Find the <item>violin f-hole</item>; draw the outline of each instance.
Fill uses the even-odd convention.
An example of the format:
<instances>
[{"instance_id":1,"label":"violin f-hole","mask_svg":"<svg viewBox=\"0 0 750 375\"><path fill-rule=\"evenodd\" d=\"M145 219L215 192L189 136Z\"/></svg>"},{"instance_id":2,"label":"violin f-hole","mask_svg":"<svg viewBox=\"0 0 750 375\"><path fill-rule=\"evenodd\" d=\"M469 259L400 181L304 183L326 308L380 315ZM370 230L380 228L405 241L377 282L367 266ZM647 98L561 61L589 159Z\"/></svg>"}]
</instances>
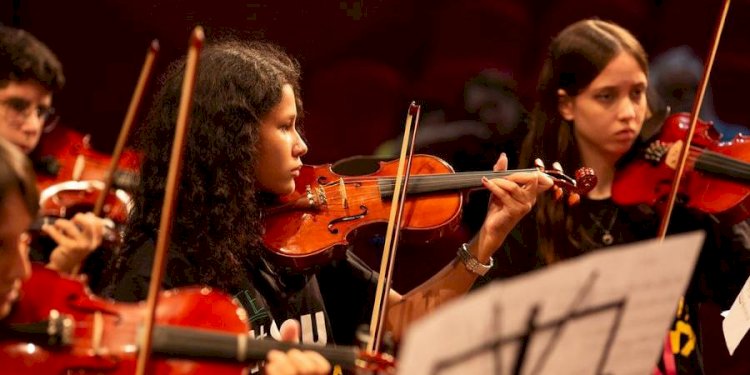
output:
<instances>
[{"instance_id":1,"label":"violin f-hole","mask_svg":"<svg viewBox=\"0 0 750 375\"><path fill-rule=\"evenodd\" d=\"M342 222L346 222L354 220L358 220L363 218L367 215L368 209L365 205L360 205L361 213L357 214L334 219L330 221L327 227L330 233L334 234L338 234L338 229L333 227L338 223Z\"/></svg>"}]
</instances>

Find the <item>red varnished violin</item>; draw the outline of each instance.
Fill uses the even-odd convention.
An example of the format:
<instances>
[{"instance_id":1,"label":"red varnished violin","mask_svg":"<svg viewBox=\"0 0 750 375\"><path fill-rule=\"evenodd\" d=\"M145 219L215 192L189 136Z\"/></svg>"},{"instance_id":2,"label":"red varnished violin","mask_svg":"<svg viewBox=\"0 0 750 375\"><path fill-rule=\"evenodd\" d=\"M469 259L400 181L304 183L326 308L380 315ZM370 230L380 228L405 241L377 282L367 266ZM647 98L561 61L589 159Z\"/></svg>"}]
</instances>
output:
<instances>
[{"instance_id":1,"label":"red varnished violin","mask_svg":"<svg viewBox=\"0 0 750 375\"><path fill-rule=\"evenodd\" d=\"M43 137L37 149L32 154L37 174L38 186L40 191L54 184L67 181L96 180L103 180L112 157L92 149L90 142L90 136L82 134L74 130L62 126L58 126ZM136 186L140 164L140 155L133 150L125 150L117 163L119 168L115 170L113 178L115 186L129 191Z\"/></svg>"},{"instance_id":2,"label":"red varnished violin","mask_svg":"<svg viewBox=\"0 0 750 375\"><path fill-rule=\"evenodd\" d=\"M720 142L721 135L710 123L699 120L690 146L687 165L678 192L678 197L683 200L686 206L707 213L712 214L729 223L736 223L750 216L750 165L747 161L750 157L750 136L739 135L729 142ZM670 191L680 150L685 147L684 142L689 124L689 114L679 113L667 118L657 139L653 141L630 163L615 175L612 192L613 201L621 205L644 204L657 207L663 202Z\"/></svg>"},{"instance_id":3,"label":"red varnished violin","mask_svg":"<svg viewBox=\"0 0 750 375\"><path fill-rule=\"evenodd\" d=\"M39 265L34 265L32 277L24 284L20 298L10 316L0 323L0 360L4 373L19 374L133 374L139 347L137 337L143 328L142 324L145 314L145 304L112 302L93 296L78 279L63 276ZM245 374L249 365L264 359L269 349L288 350L292 348L317 351L332 362L347 368L362 368L373 371L392 372L395 367L392 358L384 355L372 356L351 347L328 347L251 339L245 311L226 295L210 288L191 287L183 289L161 292L153 335L152 354L148 367L149 374Z\"/></svg>"},{"instance_id":4,"label":"red varnished violin","mask_svg":"<svg viewBox=\"0 0 750 375\"><path fill-rule=\"evenodd\" d=\"M279 265L298 270L321 264L341 254L335 253L350 241L348 237L370 225L384 224L388 221L397 165L397 161L381 162L379 171L364 176L350 177L338 175L331 171L331 165L303 166L296 181L295 192L282 198L281 204L268 210L264 218L265 232L263 241ZM454 173L450 165L437 157L426 155L415 155L412 161L411 174L403 214L404 235L416 240L428 241L454 231L459 224L464 191L482 188L482 177L492 178L519 172L538 171L534 169L497 172L487 171ZM573 179L555 170L544 171L558 186L578 194L586 194L596 185L596 177L590 168L580 168Z\"/></svg>"},{"instance_id":5,"label":"red varnished violin","mask_svg":"<svg viewBox=\"0 0 750 375\"><path fill-rule=\"evenodd\" d=\"M108 172L107 165L112 161L110 157L93 150L89 144L88 136L84 136L77 132L63 127L56 127L45 139L35 154L43 155L40 160L46 160L45 167L38 168L37 185L40 191L40 216L29 229L33 237L44 236L41 230L43 224L50 223L59 218L71 219L76 213L92 212L105 188L104 179ZM118 165L121 167L113 172L114 188L109 190L105 197L99 214L107 219L103 234L103 247L110 249L119 245L121 236L118 228L125 224L131 207L131 196L126 190L132 189L137 182L140 158L134 151L125 151Z\"/></svg>"}]
</instances>

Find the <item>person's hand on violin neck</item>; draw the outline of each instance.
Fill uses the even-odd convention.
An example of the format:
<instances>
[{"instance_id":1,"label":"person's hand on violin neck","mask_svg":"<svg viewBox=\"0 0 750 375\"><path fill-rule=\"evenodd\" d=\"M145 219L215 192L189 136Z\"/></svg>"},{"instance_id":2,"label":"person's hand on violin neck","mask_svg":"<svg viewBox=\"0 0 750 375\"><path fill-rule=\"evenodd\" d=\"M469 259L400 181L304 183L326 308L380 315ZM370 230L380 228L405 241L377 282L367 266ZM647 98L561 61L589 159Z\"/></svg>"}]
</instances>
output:
<instances>
[{"instance_id":1,"label":"person's hand on violin neck","mask_svg":"<svg viewBox=\"0 0 750 375\"><path fill-rule=\"evenodd\" d=\"M519 172L500 178L484 179L483 184L491 193L485 220L478 234L472 241L469 247L470 251L479 261L486 263L492 255L500 246L505 238L524 216L529 213L536 202L537 196L553 186L553 181L547 176L540 172ZM508 158L503 152L494 166L492 171L502 171L507 170Z\"/></svg>"},{"instance_id":2,"label":"person's hand on violin neck","mask_svg":"<svg viewBox=\"0 0 750 375\"><path fill-rule=\"evenodd\" d=\"M286 352L277 350L273 350L268 353L264 370L267 375L322 375L331 373L331 365L323 356L316 352L310 351L301 351L297 349L292 349ZM300 324L295 320L290 319L281 324L280 333L282 341L296 343L299 341L300 329Z\"/></svg>"},{"instance_id":3,"label":"person's hand on violin neck","mask_svg":"<svg viewBox=\"0 0 750 375\"><path fill-rule=\"evenodd\" d=\"M90 254L102 243L105 224L105 220L96 216L92 213L78 213L70 220L62 219L58 219L52 224L45 224L41 229L54 240L58 245L52 252L47 267L56 271L70 274L77 273L84 260Z\"/></svg>"},{"instance_id":4,"label":"person's hand on violin neck","mask_svg":"<svg viewBox=\"0 0 750 375\"><path fill-rule=\"evenodd\" d=\"M465 247L475 260L484 265L491 265L490 258L521 218L528 213L536 202L537 195L553 187L553 181L541 172L521 172L498 178L483 181L484 185L491 193L487 215L480 231ZM389 296L387 325L397 341L406 328L415 320L442 304L467 292L476 280L478 274L468 268L464 261L458 258L425 282L403 296L391 289ZM502 153L493 169L497 171L507 170L508 161L506 155Z\"/></svg>"}]
</instances>

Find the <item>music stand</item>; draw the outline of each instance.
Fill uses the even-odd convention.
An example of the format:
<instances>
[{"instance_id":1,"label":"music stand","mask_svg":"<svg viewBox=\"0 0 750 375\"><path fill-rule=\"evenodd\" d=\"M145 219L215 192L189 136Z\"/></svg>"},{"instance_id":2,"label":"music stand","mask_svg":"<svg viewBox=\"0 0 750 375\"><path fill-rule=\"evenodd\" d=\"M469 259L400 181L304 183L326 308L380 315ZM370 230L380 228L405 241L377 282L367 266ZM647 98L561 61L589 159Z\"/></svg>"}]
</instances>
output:
<instances>
[{"instance_id":1,"label":"music stand","mask_svg":"<svg viewBox=\"0 0 750 375\"><path fill-rule=\"evenodd\" d=\"M399 355L398 373L415 375L490 374L649 374L656 364L665 335L674 317L675 308L688 283L705 235L702 231L668 237L663 243L652 240L602 250L507 280L497 281L446 306L415 323L406 333Z\"/></svg>"}]
</instances>

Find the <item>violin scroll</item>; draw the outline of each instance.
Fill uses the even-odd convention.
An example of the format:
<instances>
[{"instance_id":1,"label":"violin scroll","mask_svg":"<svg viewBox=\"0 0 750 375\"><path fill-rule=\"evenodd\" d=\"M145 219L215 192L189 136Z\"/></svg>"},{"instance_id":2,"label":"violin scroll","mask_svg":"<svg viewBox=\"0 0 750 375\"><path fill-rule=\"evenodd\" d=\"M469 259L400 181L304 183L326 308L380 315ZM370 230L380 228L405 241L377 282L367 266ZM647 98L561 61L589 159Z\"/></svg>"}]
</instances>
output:
<instances>
[{"instance_id":1,"label":"violin scroll","mask_svg":"<svg viewBox=\"0 0 750 375\"><path fill-rule=\"evenodd\" d=\"M562 198L566 191L569 193L567 203L571 206L576 205L580 200L580 196L588 194L598 183L598 179L593 169L588 167L583 167L576 170L575 179L568 176L559 169L547 170L540 171L551 178L554 184L554 191L555 199L558 200Z\"/></svg>"}]
</instances>

